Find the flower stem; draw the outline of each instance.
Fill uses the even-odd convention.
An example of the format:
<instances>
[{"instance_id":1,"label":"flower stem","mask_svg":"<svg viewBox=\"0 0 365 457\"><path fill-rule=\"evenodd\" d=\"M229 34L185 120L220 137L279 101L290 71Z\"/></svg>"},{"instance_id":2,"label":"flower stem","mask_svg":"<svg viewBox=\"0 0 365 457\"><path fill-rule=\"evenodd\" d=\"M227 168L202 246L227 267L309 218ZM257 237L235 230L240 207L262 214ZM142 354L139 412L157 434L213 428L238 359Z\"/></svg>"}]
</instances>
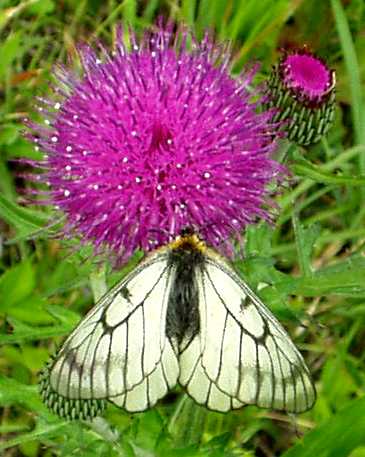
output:
<instances>
[{"instance_id":1,"label":"flower stem","mask_svg":"<svg viewBox=\"0 0 365 457\"><path fill-rule=\"evenodd\" d=\"M204 432L207 416L209 412L207 409L196 404L188 395L184 394L178 403L168 425L168 430L174 440L175 447L185 447L190 445L199 443L201 440Z\"/></svg>"}]
</instances>

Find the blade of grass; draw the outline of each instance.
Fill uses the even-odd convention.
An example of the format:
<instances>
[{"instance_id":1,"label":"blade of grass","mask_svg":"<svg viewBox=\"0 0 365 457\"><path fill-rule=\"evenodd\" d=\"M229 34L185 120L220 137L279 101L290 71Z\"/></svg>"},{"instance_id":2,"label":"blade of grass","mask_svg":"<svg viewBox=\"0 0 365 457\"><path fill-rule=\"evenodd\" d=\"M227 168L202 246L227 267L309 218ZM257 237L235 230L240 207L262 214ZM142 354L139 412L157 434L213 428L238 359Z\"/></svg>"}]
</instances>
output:
<instances>
[{"instance_id":1,"label":"blade of grass","mask_svg":"<svg viewBox=\"0 0 365 457\"><path fill-rule=\"evenodd\" d=\"M125 0L112 10L105 20L99 24L95 31L93 35L94 39L99 37L105 31L106 27L116 21L119 14L123 14L123 18L125 22L128 26L134 26L136 21L136 8L137 8L135 0Z\"/></svg>"},{"instance_id":2,"label":"blade of grass","mask_svg":"<svg viewBox=\"0 0 365 457\"><path fill-rule=\"evenodd\" d=\"M181 12L181 19L189 25L192 26L194 23L196 7L196 1L194 0L184 0L182 1Z\"/></svg>"},{"instance_id":3,"label":"blade of grass","mask_svg":"<svg viewBox=\"0 0 365 457\"><path fill-rule=\"evenodd\" d=\"M360 70L351 34L346 16L342 4L339 0L331 0L331 4L336 23L341 45L350 82L351 106L355 136L355 143L361 145L365 145L364 113L363 98L363 93L361 85ZM365 153L359 153L359 169L361 174L365 174Z\"/></svg>"},{"instance_id":4,"label":"blade of grass","mask_svg":"<svg viewBox=\"0 0 365 457\"><path fill-rule=\"evenodd\" d=\"M353 186L365 186L365 176L356 176L334 175L322 170L317 166L303 159L299 159L292 167L292 171L293 170L297 176L304 176L313 180L320 183L331 184L345 184Z\"/></svg>"}]
</instances>

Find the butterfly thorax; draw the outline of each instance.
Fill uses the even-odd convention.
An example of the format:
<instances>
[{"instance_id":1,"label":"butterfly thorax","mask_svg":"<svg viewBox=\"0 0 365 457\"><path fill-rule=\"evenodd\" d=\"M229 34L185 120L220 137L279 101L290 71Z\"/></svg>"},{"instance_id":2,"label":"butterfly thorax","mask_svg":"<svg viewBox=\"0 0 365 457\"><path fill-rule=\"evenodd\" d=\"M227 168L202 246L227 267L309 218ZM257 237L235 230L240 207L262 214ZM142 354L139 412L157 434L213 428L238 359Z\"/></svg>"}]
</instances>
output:
<instances>
[{"instance_id":1,"label":"butterfly thorax","mask_svg":"<svg viewBox=\"0 0 365 457\"><path fill-rule=\"evenodd\" d=\"M204 262L204 257L202 248L196 238L188 236L181 238L180 242L171 247L169 255L169 262L174 279L170 292L166 320L166 333L170 340L177 343L178 347L182 350L181 343L191 341L200 329L199 310L198 303L199 297L196 276Z\"/></svg>"}]
</instances>

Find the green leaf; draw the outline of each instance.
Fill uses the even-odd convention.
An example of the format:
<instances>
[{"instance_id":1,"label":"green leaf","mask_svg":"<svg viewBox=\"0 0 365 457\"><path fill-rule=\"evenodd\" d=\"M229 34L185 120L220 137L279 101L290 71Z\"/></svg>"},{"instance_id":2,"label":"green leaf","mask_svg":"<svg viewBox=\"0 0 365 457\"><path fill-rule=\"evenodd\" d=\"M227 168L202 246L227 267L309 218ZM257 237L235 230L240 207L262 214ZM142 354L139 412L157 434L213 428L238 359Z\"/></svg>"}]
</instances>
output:
<instances>
[{"instance_id":1,"label":"green leaf","mask_svg":"<svg viewBox=\"0 0 365 457\"><path fill-rule=\"evenodd\" d=\"M189 25L192 26L194 23L196 7L196 0L182 0L181 11L182 15L182 19Z\"/></svg>"},{"instance_id":2,"label":"green leaf","mask_svg":"<svg viewBox=\"0 0 365 457\"><path fill-rule=\"evenodd\" d=\"M80 320L80 316L73 312L64 308L52 305L47 307L50 314L59 320L58 324L35 327L24 323L14 318L8 318L8 321L13 328L12 334L0 334L0 345L4 344L19 343L32 340L44 339L59 336L63 336L69 334L79 321Z\"/></svg>"},{"instance_id":3,"label":"green leaf","mask_svg":"<svg viewBox=\"0 0 365 457\"><path fill-rule=\"evenodd\" d=\"M60 431L60 430L65 428L70 425L65 422L58 422L56 423L37 425L34 431L20 435L17 437L0 443L0 451L31 441L38 439L49 437L51 435L57 435Z\"/></svg>"},{"instance_id":4,"label":"green leaf","mask_svg":"<svg viewBox=\"0 0 365 457\"><path fill-rule=\"evenodd\" d=\"M269 257L271 253L271 248L272 230L267 223L262 222L262 223L255 225L249 225L246 230L245 249L245 253L246 257L255 257L259 256L264 257Z\"/></svg>"},{"instance_id":5,"label":"green leaf","mask_svg":"<svg viewBox=\"0 0 365 457\"><path fill-rule=\"evenodd\" d=\"M256 257L252 258L248 258L243 261L238 261L234 262L235 269L239 272L241 276L252 288L257 289L260 283L265 282L263 283L271 284L283 281L285 282L288 279L290 282L291 277L277 270L274 266L274 262L272 259L264 257Z\"/></svg>"},{"instance_id":6,"label":"green leaf","mask_svg":"<svg viewBox=\"0 0 365 457\"><path fill-rule=\"evenodd\" d=\"M144 449L154 450L162 433L165 425L160 415L156 409L148 410L144 415L139 416L138 421L137 433L135 437L135 443L139 446Z\"/></svg>"},{"instance_id":7,"label":"green leaf","mask_svg":"<svg viewBox=\"0 0 365 457\"><path fill-rule=\"evenodd\" d=\"M14 318L28 324L39 325L45 325L54 323L54 320L51 316L45 309L46 304L46 300L38 294L34 293L32 295L23 300L15 306L10 307L6 311L7 316Z\"/></svg>"},{"instance_id":8,"label":"green leaf","mask_svg":"<svg viewBox=\"0 0 365 457\"><path fill-rule=\"evenodd\" d=\"M12 175L5 162L1 160L0 163L0 191L4 196L10 200L14 200L16 196L16 195L13 178Z\"/></svg>"},{"instance_id":9,"label":"green leaf","mask_svg":"<svg viewBox=\"0 0 365 457\"><path fill-rule=\"evenodd\" d=\"M333 11L345 61L347 72L350 80L349 87L351 95L351 108L356 139L356 143L364 145L365 143L364 116L364 105L363 90L361 82L361 78L359 65L348 21L344 10L340 0L331 0L332 9ZM364 155L360 155L359 157L361 173L365 173L365 160Z\"/></svg>"},{"instance_id":10,"label":"green leaf","mask_svg":"<svg viewBox=\"0 0 365 457\"><path fill-rule=\"evenodd\" d=\"M192 445L193 446L201 441L204 431L204 425L206 420L206 416L210 413L207 409L195 403L191 398L184 394L176 405L174 413L170 420L168 428L169 432L173 438L174 443L176 447L180 447Z\"/></svg>"},{"instance_id":11,"label":"green leaf","mask_svg":"<svg viewBox=\"0 0 365 457\"><path fill-rule=\"evenodd\" d=\"M334 294L365 297L365 285L364 281L365 273L365 259L359 255L338 263L336 265L319 270L310 277L291 278L280 282L275 283L276 288L281 292L288 295L291 294L307 296L314 296Z\"/></svg>"},{"instance_id":12,"label":"green leaf","mask_svg":"<svg viewBox=\"0 0 365 457\"><path fill-rule=\"evenodd\" d=\"M0 278L0 312L7 312L15 305L19 303L27 297L33 290L35 286L35 276L33 268L29 260L27 260L8 270Z\"/></svg>"},{"instance_id":13,"label":"green leaf","mask_svg":"<svg viewBox=\"0 0 365 457\"><path fill-rule=\"evenodd\" d=\"M346 404L349 398L356 393L357 387L353 379L347 369L345 361L346 353L343 349L339 347L334 355L329 357L325 363L322 371L321 378L322 386L321 395L330 407L338 407Z\"/></svg>"},{"instance_id":14,"label":"green leaf","mask_svg":"<svg viewBox=\"0 0 365 457\"><path fill-rule=\"evenodd\" d=\"M55 7L54 2L51 0L39 0L34 2L27 8L27 12L38 15L44 15L53 11Z\"/></svg>"},{"instance_id":15,"label":"green leaf","mask_svg":"<svg viewBox=\"0 0 365 457\"><path fill-rule=\"evenodd\" d=\"M348 456L351 451L357 447L365 443L365 398L361 398L351 402L330 419L305 435L301 441L282 455L282 457L341 457Z\"/></svg>"},{"instance_id":16,"label":"green leaf","mask_svg":"<svg viewBox=\"0 0 365 457\"><path fill-rule=\"evenodd\" d=\"M106 278L106 272L105 265L102 265L101 268L90 274L90 283L95 303L99 301L107 292L108 288L107 289Z\"/></svg>"},{"instance_id":17,"label":"green leaf","mask_svg":"<svg viewBox=\"0 0 365 457\"><path fill-rule=\"evenodd\" d=\"M27 385L19 382L11 378L0 375L0 405L5 406L10 405L16 403L21 404L34 411L36 411L42 408L42 403L38 391L37 386L33 385Z\"/></svg>"},{"instance_id":18,"label":"green leaf","mask_svg":"<svg viewBox=\"0 0 365 457\"><path fill-rule=\"evenodd\" d=\"M362 447L359 447L352 452L349 457L365 457L365 446L360 446Z\"/></svg>"},{"instance_id":19,"label":"green leaf","mask_svg":"<svg viewBox=\"0 0 365 457\"><path fill-rule=\"evenodd\" d=\"M0 80L4 78L12 64L13 60L15 60L22 52L21 42L22 38L22 32L18 30L17 32L11 33L8 36L5 41L1 44L0 49L0 63L1 61L0 70Z\"/></svg>"},{"instance_id":20,"label":"green leaf","mask_svg":"<svg viewBox=\"0 0 365 457\"><path fill-rule=\"evenodd\" d=\"M5 124L1 126L0 135L0 144L3 145L10 145L14 143L18 137L19 135L19 128L14 124Z\"/></svg>"}]
</instances>

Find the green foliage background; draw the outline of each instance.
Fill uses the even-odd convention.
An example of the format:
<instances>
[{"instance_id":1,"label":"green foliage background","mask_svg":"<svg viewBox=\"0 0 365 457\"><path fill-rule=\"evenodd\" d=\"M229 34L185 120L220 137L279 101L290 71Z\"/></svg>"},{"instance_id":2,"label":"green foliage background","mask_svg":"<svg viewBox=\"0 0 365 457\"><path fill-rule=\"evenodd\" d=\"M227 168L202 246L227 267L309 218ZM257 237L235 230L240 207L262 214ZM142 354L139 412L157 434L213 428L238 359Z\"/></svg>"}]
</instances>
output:
<instances>
[{"instance_id":1,"label":"green foliage background","mask_svg":"<svg viewBox=\"0 0 365 457\"><path fill-rule=\"evenodd\" d=\"M0 274L0 454L8 457L19 456L206 456L365 457L365 380L364 363L365 331L365 223L365 120L364 109L365 33L365 3L361 0L199 0L104 1L100 0L3 0L0 4ZM68 423L54 416L42 405L37 390L37 373L58 345L93 303L92 290L97 297L105 287L105 275L109 286L124 275L137 259L121 271L105 274L105 270L91 261L87 250L79 252L52 238L45 228L50 214L42 209L23 205L21 195L28 183L15 175L22 167L12 160L18 157L37 157L33 147L22 138L22 118L34 114L35 94L47 93L52 65L75 53L75 44L81 40L100 40L112 46L116 22L129 23L140 32L160 15L188 23L200 37L206 27L213 29L220 40L232 39L237 73L248 60L259 59L263 62L260 77L265 77L278 56L278 48L308 44L337 71L338 103L335 124L326 139L306 150L292 149L288 159L293 175L290 184L278 198L279 210L275 228L261 224L246 231L246 261L236 261L236 267L254 287L263 282L268 285L259 291L263 299L289 330L311 368L318 391L318 400L313 410L294 418L278 413L250 407L224 415L208 412L194 405L178 390L152 410L133 416L110 406L105 417L92 423Z\"/></svg>"}]
</instances>

